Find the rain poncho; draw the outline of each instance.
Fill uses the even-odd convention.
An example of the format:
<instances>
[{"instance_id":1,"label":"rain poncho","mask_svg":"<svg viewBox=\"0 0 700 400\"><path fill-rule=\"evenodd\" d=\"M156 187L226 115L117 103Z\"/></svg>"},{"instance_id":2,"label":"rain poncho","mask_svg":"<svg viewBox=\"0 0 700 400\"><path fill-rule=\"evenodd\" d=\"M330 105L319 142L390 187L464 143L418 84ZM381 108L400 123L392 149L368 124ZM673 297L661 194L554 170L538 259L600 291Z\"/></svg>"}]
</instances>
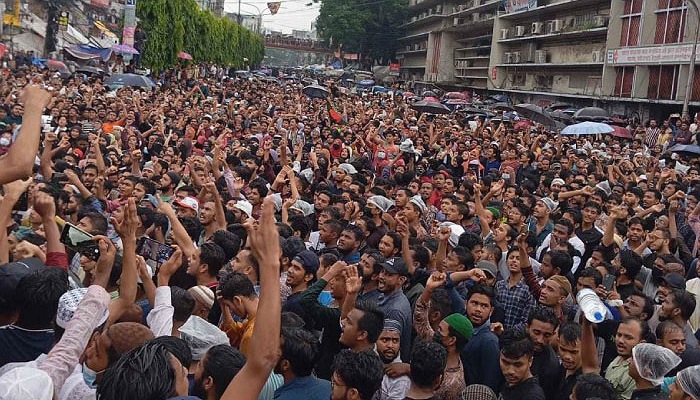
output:
<instances>
[{"instance_id":1,"label":"rain poncho","mask_svg":"<svg viewBox=\"0 0 700 400\"><path fill-rule=\"evenodd\" d=\"M203 319L197 316L191 316L183 326L179 328L180 336L188 345L192 353L193 360L201 360L210 347L222 344L229 344L229 340L225 333L217 327Z\"/></svg>"},{"instance_id":2,"label":"rain poncho","mask_svg":"<svg viewBox=\"0 0 700 400\"><path fill-rule=\"evenodd\" d=\"M681 358L677 356L674 352L664 347L653 344L645 343L640 343L633 348L632 353L634 362L638 372L641 377L650 382L655 386L659 386L663 381L664 376L681 362Z\"/></svg>"},{"instance_id":3,"label":"rain poncho","mask_svg":"<svg viewBox=\"0 0 700 400\"><path fill-rule=\"evenodd\" d=\"M684 369L678 373L676 377L676 381L684 392L688 395L695 400L700 400L700 365L696 365Z\"/></svg>"},{"instance_id":4,"label":"rain poncho","mask_svg":"<svg viewBox=\"0 0 700 400\"><path fill-rule=\"evenodd\" d=\"M39 369L28 367L20 367L11 370L0 376L0 399L5 400L53 400L53 382L47 373Z\"/></svg>"}]
</instances>

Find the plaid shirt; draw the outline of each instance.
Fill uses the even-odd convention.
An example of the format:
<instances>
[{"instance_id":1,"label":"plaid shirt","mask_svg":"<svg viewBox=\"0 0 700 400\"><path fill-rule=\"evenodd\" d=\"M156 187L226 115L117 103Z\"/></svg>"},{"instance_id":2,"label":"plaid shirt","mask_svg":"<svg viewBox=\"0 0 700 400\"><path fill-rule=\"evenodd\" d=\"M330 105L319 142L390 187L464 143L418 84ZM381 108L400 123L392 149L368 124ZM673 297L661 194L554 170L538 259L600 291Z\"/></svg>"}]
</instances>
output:
<instances>
[{"instance_id":1,"label":"plaid shirt","mask_svg":"<svg viewBox=\"0 0 700 400\"><path fill-rule=\"evenodd\" d=\"M516 285L509 287L508 279L497 282L495 287L496 295L496 300L503 306L505 315L503 326L507 329L519 324L527 322L527 318L531 308L534 304L534 300L527 285L522 278Z\"/></svg>"}]
</instances>

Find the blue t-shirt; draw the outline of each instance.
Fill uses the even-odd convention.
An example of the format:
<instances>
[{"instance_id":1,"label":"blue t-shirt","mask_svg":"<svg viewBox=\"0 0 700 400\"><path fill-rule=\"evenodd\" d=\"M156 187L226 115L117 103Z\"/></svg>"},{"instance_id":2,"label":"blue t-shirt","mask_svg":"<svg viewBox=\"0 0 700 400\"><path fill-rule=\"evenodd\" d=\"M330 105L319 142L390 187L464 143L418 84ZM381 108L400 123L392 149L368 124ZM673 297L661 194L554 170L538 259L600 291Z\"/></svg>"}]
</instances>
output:
<instances>
[{"instance_id":1,"label":"blue t-shirt","mask_svg":"<svg viewBox=\"0 0 700 400\"><path fill-rule=\"evenodd\" d=\"M52 329L38 330L28 330L14 325L0 326L0 367L9 363L34 361L40 354L48 354L54 342L54 332Z\"/></svg>"},{"instance_id":2,"label":"blue t-shirt","mask_svg":"<svg viewBox=\"0 0 700 400\"><path fill-rule=\"evenodd\" d=\"M280 387L275 391L273 399L278 400L295 400L299 399L312 400L328 400L331 395L331 386L329 381L320 379L313 376L304 377L298 378Z\"/></svg>"}]
</instances>

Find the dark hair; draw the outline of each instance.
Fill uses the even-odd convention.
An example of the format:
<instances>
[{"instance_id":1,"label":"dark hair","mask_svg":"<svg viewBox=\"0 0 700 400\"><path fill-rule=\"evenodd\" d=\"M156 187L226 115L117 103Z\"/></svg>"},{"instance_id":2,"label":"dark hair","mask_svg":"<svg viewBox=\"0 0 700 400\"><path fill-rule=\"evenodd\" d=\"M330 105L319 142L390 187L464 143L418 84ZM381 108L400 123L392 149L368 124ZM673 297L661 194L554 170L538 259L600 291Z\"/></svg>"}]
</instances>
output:
<instances>
[{"instance_id":1,"label":"dark hair","mask_svg":"<svg viewBox=\"0 0 700 400\"><path fill-rule=\"evenodd\" d=\"M418 263L420 268L428 268L430 261L430 253L427 248L423 246L418 245L410 247L414 252L413 257L413 261Z\"/></svg>"},{"instance_id":2,"label":"dark hair","mask_svg":"<svg viewBox=\"0 0 700 400\"><path fill-rule=\"evenodd\" d=\"M562 214L569 214L572 218L574 222L573 226L574 225L578 224L579 226L582 222L582 216L580 211L576 209L568 209ZM561 221L557 221L558 224ZM562 219L564 218L560 218L560 220Z\"/></svg>"},{"instance_id":3,"label":"dark hair","mask_svg":"<svg viewBox=\"0 0 700 400\"><path fill-rule=\"evenodd\" d=\"M376 353L367 351L359 352L355 352L349 349L343 349L334 358L332 369L348 388L353 388L357 390L362 400L370 400L379 389L381 385L384 373L384 366Z\"/></svg>"},{"instance_id":4,"label":"dark hair","mask_svg":"<svg viewBox=\"0 0 700 400\"><path fill-rule=\"evenodd\" d=\"M621 249L618 254L620 261L621 265L625 270L624 275L633 280L641 270L643 260L641 256L632 250L630 249Z\"/></svg>"},{"instance_id":5,"label":"dark hair","mask_svg":"<svg viewBox=\"0 0 700 400\"><path fill-rule=\"evenodd\" d=\"M431 293L430 302L430 310L436 311L440 314L440 318L443 319L453 313L452 300L449 294L445 289L441 288L437 288Z\"/></svg>"},{"instance_id":6,"label":"dark hair","mask_svg":"<svg viewBox=\"0 0 700 400\"><path fill-rule=\"evenodd\" d=\"M517 329L511 328L502 333L499 339L499 345L501 349L501 354L505 357L511 359L517 359L523 357L523 356L532 357L534 353L534 344L525 331Z\"/></svg>"},{"instance_id":7,"label":"dark hair","mask_svg":"<svg viewBox=\"0 0 700 400\"><path fill-rule=\"evenodd\" d=\"M97 398L105 400L161 399L173 398L176 384L176 377L171 362L171 355L161 343L149 341L129 351L122 356L110 367L106 371L102 380L97 386Z\"/></svg>"},{"instance_id":8,"label":"dark hair","mask_svg":"<svg viewBox=\"0 0 700 400\"><path fill-rule=\"evenodd\" d=\"M397 254L401 254L402 246L402 240L401 236L397 233L393 231L387 231L384 236L387 236L391 238L394 249L398 250Z\"/></svg>"},{"instance_id":9,"label":"dark hair","mask_svg":"<svg viewBox=\"0 0 700 400\"><path fill-rule=\"evenodd\" d=\"M192 355L191 350L186 341L178 337L166 335L151 339L151 341L160 344L165 347L165 349L178 359L183 366L187 366L189 367L192 362Z\"/></svg>"},{"instance_id":10,"label":"dark hair","mask_svg":"<svg viewBox=\"0 0 700 400\"><path fill-rule=\"evenodd\" d=\"M173 321L180 322L186 322L193 312L195 305L195 301L192 295L185 289L175 286L171 286L171 302L174 309L173 317Z\"/></svg>"},{"instance_id":11,"label":"dark hair","mask_svg":"<svg viewBox=\"0 0 700 400\"><path fill-rule=\"evenodd\" d=\"M599 398L602 400L617 400L618 398L617 394L612 384L606 379L598 374L590 373L586 373L579 376L576 381L576 385L574 387L574 394L577 399L582 399Z\"/></svg>"},{"instance_id":12,"label":"dark hair","mask_svg":"<svg viewBox=\"0 0 700 400\"><path fill-rule=\"evenodd\" d=\"M477 246L482 246L483 242L482 238L478 235L470 232L466 232L461 234L458 241L458 246L464 247L468 249L469 251L473 250Z\"/></svg>"},{"instance_id":13,"label":"dark hair","mask_svg":"<svg viewBox=\"0 0 700 400\"><path fill-rule=\"evenodd\" d=\"M355 225L348 225L343 228L343 231L347 231L352 233L354 235L355 239L358 243L362 241L364 237L364 233L362 229L359 226Z\"/></svg>"},{"instance_id":14,"label":"dark hair","mask_svg":"<svg viewBox=\"0 0 700 400\"><path fill-rule=\"evenodd\" d=\"M261 198L263 198L267 195L269 190L264 182L262 181L254 180L249 186L250 190L257 190Z\"/></svg>"},{"instance_id":15,"label":"dark hair","mask_svg":"<svg viewBox=\"0 0 700 400\"><path fill-rule=\"evenodd\" d=\"M285 223L279 222L277 222L276 225L279 235L281 238L285 239L289 238L293 236L294 232L291 226Z\"/></svg>"},{"instance_id":16,"label":"dark hair","mask_svg":"<svg viewBox=\"0 0 700 400\"><path fill-rule=\"evenodd\" d=\"M582 209L589 208L594 208L597 214L601 214L602 210L601 206L597 203L592 201L588 201L583 205Z\"/></svg>"},{"instance_id":17,"label":"dark hair","mask_svg":"<svg viewBox=\"0 0 700 400\"><path fill-rule=\"evenodd\" d=\"M469 290L467 294L466 300L468 301L472 296L476 294L480 294L485 296L489 298L492 308L494 304L495 294L493 288L479 283L475 283Z\"/></svg>"},{"instance_id":18,"label":"dark hair","mask_svg":"<svg viewBox=\"0 0 700 400\"><path fill-rule=\"evenodd\" d=\"M306 246L302 238L296 237L289 237L289 238L282 240L281 246L282 252L282 256L291 260L302 251L306 250Z\"/></svg>"},{"instance_id":19,"label":"dark hair","mask_svg":"<svg viewBox=\"0 0 700 400\"><path fill-rule=\"evenodd\" d=\"M246 362L246 357L239 350L235 349L228 345L223 344L211 347L201 361L202 371L202 378L211 377L214 385L217 398L221 398L232 380L243 367Z\"/></svg>"},{"instance_id":20,"label":"dark hair","mask_svg":"<svg viewBox=\"0 0 700 400\"><path fill-rule=\"evenodd\" d=\"M591 267L587 267L580 271L580 272L577 277L577 279L582 278L593 278L596 287L601 285L603 281L603 278L601 273L595 268Z\"/></svg>"},{"instance_id":21,"label":"dark hair","mask_svg":"<svg viewBox=\"0 0 700 400\"><path fill-rule=\"evenodd\" d=\"M156 187L152 180L144 178L140 178L135 184L139 184L143 187L146 194L155 195L156 193Z\"/></svg>"},{"instance_id":22,"label":"dark hair","mask_svg":"<svg viewBox=\"0 0 700 400\"><path fill-rule=\"evenodd\" d=\"M200 236L203 229L202 225L198 218L192 217L183 217L178 219L183 226L192 241L198 241Z\"/></svg>"},{"instance_id":23,"label":"dark hair","mask_svg":"<svg viewBox=\"0 0 700 400\"><path fill-rule=\"evenodd\" d=\"M667 333L676 332L682 332L685 330L674 322L670 320L666 320L659 323L655 331L655 336L656 334L657 339L662 340Z\"/></svg>"},{"instance_id":24,"label":"dark hair","mask_svg":"<svg viewBox=\"0 0 700 400\"><path fill-rule=\"evenodd\" d=\"M570 343L574 343L581 340L582 334L582 330L581 325L575 322L570 321L566 321L559 327L558 334L561 342L562 340Z\"/></svg>"},{"instance_id":25,"label":"dark hair","mask_svg":"<svg viewBox=\"0 0 700 400\"><path fill-rule=\"evenodd\" d=\"M568 275L571 271L573 267L574 262L572 257L569 253L559 250L551 250L546 253L550 255L550 261L551 265L560 270L560 275L564 276Z\"/></svg>"},{"instance_id":26,"label":"dark hair","mask_svg":"<svg viewBox=\"0 0 700 400\"><path fill-rule=\"evenodd\" d=\"M371 303L363 301L360 301L356 306L357 309L363 312L363 316L358 321L358 330L367 332L368 340L369 342L375 344L383 329L384 321L384 312L375 305Z\"/></svg>"},{"instance_id":27,"label":"dark hair","mask_svg":"<svg viewBox=\"0 0 700 400\"><path fill-rule=\"evenodd\" d=\"M206 264L208 268L208 272L210 276L217 276L223 265L227 262L226 253L222 247L215 243L209 242L205 242L200 247L200 263Z\"/></svg>"},{"instance_id":28,"label":"dark hair","mask_svg":"<svg viewBox=\"0 0 700 400\"><path fill-rule=\"evenodd\" d=\"M91 225L93 226L93 230L87 233L95 235L106 235L108 227L108 222L106 217L102 214L98 212L89 211L84 213L79 213L78 218L79 220L85 218L89 220Z\"/></svg>"},{"instance_id":29,"label":"dark hair","mask_svg":"<svg viewBox=\"0 0 700 400\"><path fill-rule=\"evenodd\" d=\"M223 299L229 300L236 296L241 296L249 298L252 298L256 296L253 284L245 275L239 272L226 272L221 278L219 282L218 289Z\"/></svg>"},{"instance_id":30,"label":"dark hair","mask_svg":"<svg viewBox=\"0 0 700 400\"><path fill-rule=\"evenodd\" d=\"M288 361L294 374L297 378L309 376L312 372L315 365L320 355L320 345L318 341L311 332L301 328L282 328L282 340L283 338L281 359Z\"/></svg>"},{"instance_id":31,"label":"dark hair","mask_svg":"<svg viewBox=\"0 0 700 400\"><path fill-rule=\"evenodd\" d=\"M343 230L343 224L338 220L334 219L330 219L323 223L323 227L327 228L332 231L335 235L339 237L341 234Z\"/></svg>"},{"instance_id":32,"label":"dark hair","mask_svg":"<svg viewBox=\"0 0 700 400\"><path fill-rule=\"evenodd\" d=\"M311 231L311 225L307 217L300 215L293 215L289 217L289 223L293 231L294 232L298 231L302 239L307 237Z\"/></svg>"},{"instance_id":33,"label":"dark hair","mask_svg":"<svg viewBox=\"0 0 700 400\"><path fill-rule=\"evenodd\" d=\"M680 310L681 317L684 321L688 321L695 310L696 306L696 300L693 294L683 289L673 289L670 294L673 298L672 303L673 301L674 306L679 308Z\"/></svg>"},{"instance_id":34,"label":"dark hair","mask_svg":"<svg viewBox=\"0 0 700 400\"><path fill-rule=\"evenodd\" d=\"M226 230L218 230L213 233L211 240L218 245L224 250L225 256L226 261L233 259L240 249L241 241L239 237L235 234Z\"/></svg>"},{"instance_id":35,"label":"dark hair","mask_svg":"<svg viewBox=\"0 0 700 400\"><path fill-rule=\"evenodd\" d=\"M631 293L628 294L627 298L634 296L642 298L644 301L644 305L642 310L647 316L646 320L650 319L653 316L655 307L654 300L638 289L634 289Z\"/></svg>"},{"instance_id":36,"label":"dark hair","mask_svg":"<svg viewBox=\"0 0 700 400\"><path fill-rule=\"evenodd\" d=\"M537 320L547 324L551 324L555 329L559 326L559 320L551 307L541 305L537 305L532 308L528 316L527 321L527 325L532 324L532 320Z\"/></svg>"},{"instance_id":37,"label":"dark hair","mask_svg":"<svg viewBox=\"0 0 700 400\"><path fill-rule=\"evenodd\" d=\"M447 360L447 351L445 347L435 342L423 341L417 341L414 346L411 354L410 371L410 376L412 383L421 388L432 388L435 383L437 378L441 376L444 372Z\"/></svg>"},{"instance_id":38,"label":"dark hair","mask_svg":"<svg viewBox=\"0 0 700 400\"><path fill-rule=\"evenodd\" d=\"M561 225L566 227L569 237L574 231L574 225L568 220L563 218L559 218L555 223L556 224Z\"/></svg>"},{"instance_id":39,"label":"dark hair","mask_svg":"<svg viewBox=\"0 0 700 400\"><path fill-rule=\"evenodd\" d=\"M643 340L649 343L654 343L656 340L647 322L638 318L634 317L628 317L622 319L621 324L627 324L633 322L637 323L640 327L640 340Z\"/></svg>"},{"instance_id":40,"label":"dark hair","mask_svg":"<svg viewBox=\"0 0 700 400\"><path fill-rule=\"evenodd\" d=\"M15 291L14 302L19 313L17 325L27 329L44 329L49 328L57 313L58 303L61 296L68 291L68 275L66 271L60 268L54 267L48 267L43 269L35 271L21 278L18 283Z\"/></svg>"}]
</instances>

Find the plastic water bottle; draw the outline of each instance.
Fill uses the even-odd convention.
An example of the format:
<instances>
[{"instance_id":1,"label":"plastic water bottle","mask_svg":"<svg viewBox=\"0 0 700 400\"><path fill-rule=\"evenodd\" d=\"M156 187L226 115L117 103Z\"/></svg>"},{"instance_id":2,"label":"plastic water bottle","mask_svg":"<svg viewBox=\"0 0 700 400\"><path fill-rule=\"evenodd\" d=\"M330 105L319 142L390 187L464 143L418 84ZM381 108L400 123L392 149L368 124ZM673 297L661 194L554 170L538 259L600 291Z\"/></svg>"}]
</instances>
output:
<instances>
[{"instance_id":1,"label":"plastic water bottle","mask_svg":"<svg viewBox=\"0 0 700 400\"><path fill-rule=\"evenodd\" d=\"M579 291L576 297L578 303L581 310L584 314L587 320L593 323L599 323L604 320L607 312L607 309L598 296L592 289L584 288Z\"/></svg>"}]
</instances>

